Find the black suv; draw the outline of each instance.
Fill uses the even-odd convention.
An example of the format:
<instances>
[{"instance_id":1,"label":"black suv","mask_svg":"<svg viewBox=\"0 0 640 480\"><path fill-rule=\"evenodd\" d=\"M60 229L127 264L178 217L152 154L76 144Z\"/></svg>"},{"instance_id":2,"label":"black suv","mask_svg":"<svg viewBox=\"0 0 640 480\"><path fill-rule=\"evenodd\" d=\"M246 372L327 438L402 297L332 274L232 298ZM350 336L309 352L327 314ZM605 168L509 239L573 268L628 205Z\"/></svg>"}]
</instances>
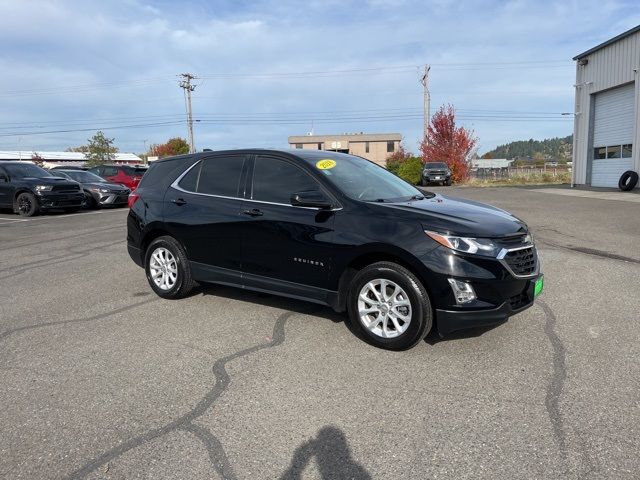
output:
<instances>
[{"instance_id":1,"label":"black suv","mask_svg":"<svg viewBox=\"0 0 640 480\"><path fill-rule=\"evenodd\" d=\"M339 312L347 310L354 330L367 341L380 347L396 350L410 348L422 339L436 325L441 335L458 329L498 323L531 306L542 285L537 253L526 224L503 210L474 202L422 192L386 170L360 157L324 151L243 150L201 153L164 159L153 163L135 192L131 193L127 240L130 257L144 269L151 288L162 298L180 298L188 294L197 282L219 283L296 298L330 306Z\"/></svg>"},{"instance_id":2,"label":"black suv","mask_svg":"<svg viewBox=\"0 0 640 480\"><path fill-rule=\"evenodd\" d=\"M440 183L449 186L451 185L451 171L445 162L428 162L424 164L421 181L421 185L425 186L431 183Z\"/></svg>"},{"instance_id":3,"label":"black suv","mask_svg":"<svg viewBox=\"0 0 640 480\"><path fill-rule=\"evenodd\" d=\"M85 198L80 186L77 182L52 176L49 172L31 163L6 161L8 162L0 162L0 208L11 208L14 212L27 217L37 215L39 211L54 209L63 209L70 212L79 210L82 206Z\"/></svg>"}]
</instances>

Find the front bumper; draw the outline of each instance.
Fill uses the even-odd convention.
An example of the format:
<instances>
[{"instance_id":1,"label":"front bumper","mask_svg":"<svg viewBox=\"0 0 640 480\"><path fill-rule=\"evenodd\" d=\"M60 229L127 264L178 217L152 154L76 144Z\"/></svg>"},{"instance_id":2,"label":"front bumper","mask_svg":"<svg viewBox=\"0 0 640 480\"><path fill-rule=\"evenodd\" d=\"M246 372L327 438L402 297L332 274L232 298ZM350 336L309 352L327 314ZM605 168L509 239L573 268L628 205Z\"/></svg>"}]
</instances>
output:
<instances>
[{"instance_id":1,"label":"front bumper","mask_svg":"<svg viewBox=\"0 0 640 480\"><path fill-rule=\"evenodd\" d=\"M76 208L79 208L83 205L85 197L83 193L63 194L48 193L37 195L38 202L40 209Z\"/></svg>"},{"instance_id":2,"label":"front bumper","mask_svg":"<svg viewBox=\"0 0 640 480\"><path fill-rule=\"evenodd\" d=\"M533 305L535 297L535 286L536 280L542 276L541 272L535 277L527 280L523 289L518 293L509 297L498 306L494 308L484 309L460 309L454 310L440 309L436 309L436 315L438 332L443 335L459 330L492 325L504 322L510 317L529 308Z\"/></svg>"},{"instance_id":3,"label":"front bumper","mask_svg":"<svg viewBox=\"0 0 640 480\"><path fill-rule=\"evenodd\" d=\"M423 180L426 182L439 182L448 181L450 178L450 174L423 174Z\"/></svg>"},{"instance_id":4,"label":"front bumper","mask_svg":"<svg viewBox=\"0 0 640 480\"><path fill-rule=\"evenodd\" d=\"M92 194L100 206L122 206L127 205L129 193L128 192L116 193L102 193L98 194L92 192Z\"/></svg>"}]
</instances>

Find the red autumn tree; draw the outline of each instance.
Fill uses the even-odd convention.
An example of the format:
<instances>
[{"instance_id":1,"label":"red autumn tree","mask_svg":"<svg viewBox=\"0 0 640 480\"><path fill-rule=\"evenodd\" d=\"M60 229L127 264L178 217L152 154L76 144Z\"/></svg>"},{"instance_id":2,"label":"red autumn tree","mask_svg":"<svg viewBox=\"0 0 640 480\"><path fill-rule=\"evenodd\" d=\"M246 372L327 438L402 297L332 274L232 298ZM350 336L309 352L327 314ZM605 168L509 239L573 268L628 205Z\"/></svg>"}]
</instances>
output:
<instances>
[{"instance_id":1,"label":"red autumn tree","mask_svg":"<svg viewBox=\"0 0 640 480\"><path fill-rule=\"evenodd\" d=\"M460 182L467 179L470 166L470 156L478 140L473 136L473 132L463 127L457 127L455 120L455 108L451 105L441 107L433 116L428 128L427 139L420 144L423 162L443 162L447 164L452 172L452 178L454 182Z\"/></svg>"},{"instance_id":2,"label":"red autumn tree","mask_svg":"<svg viewBox=\"0 0 640 480\"><path fill-rule=\"evenodd\" d=\"M166 143L157 145L152 145L150 149L151 155L157 156L162 158L163 157L185 154L189 153L189 145L185 139L177 137L169 139Z\"/></svg>"}]
</instances>

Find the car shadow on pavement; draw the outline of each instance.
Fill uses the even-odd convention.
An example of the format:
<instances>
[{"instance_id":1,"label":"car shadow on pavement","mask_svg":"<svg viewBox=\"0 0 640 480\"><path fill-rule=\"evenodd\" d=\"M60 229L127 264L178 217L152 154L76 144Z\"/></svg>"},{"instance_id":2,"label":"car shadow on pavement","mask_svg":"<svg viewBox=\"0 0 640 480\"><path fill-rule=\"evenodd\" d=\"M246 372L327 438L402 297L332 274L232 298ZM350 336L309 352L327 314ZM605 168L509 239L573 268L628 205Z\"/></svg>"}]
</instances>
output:
<instances>
[{"instance_id":1,"label":"car shadow on pavement","mask_svg":"<svg viewBox=\"0 0 640 480\"><path fill-rule=\"evenodd\" d=\"M296 480L301 479L304 472L310 462L314 459L322 480L336 479L371 480L371 476L366 469L352 458L351 452L344 432L335 426L324 426L315 437L299 446L295 451L289 467L281 476L280 480Z\"/></svg>"},{"instance_id":2,"label":"car shadow on pavement","mask_svg":"<svg viewBox=\"0 0 640 480\"><path fill-rule=\"evenodd\" d=\"M240 289L235 287L228 287L220 285L201 285L194 291L194 295L200 294L209 296L222 297L239 301L247 302L269 307L292 311L296 313L305 314L311 314L319 317L328 319L335 323L345 322L346 314L338 313L332 310L330 307L322 305L272 294Z\"/></svg>"},{"instance_id":3,"label":"car shadow on pavement","mask_svg":"<svg viewBox=\"0 0 640 480\"><path fill-rule=\"evenodd\" d=\"M506 323L505 321L491 325L472 328L453 332L443 336L440 335L435 328L425 337L424 341L432 346L438 343L455 340L460 340L468 338L474 338L479 337L488 332Z\"/></svg>"}]
</instances>

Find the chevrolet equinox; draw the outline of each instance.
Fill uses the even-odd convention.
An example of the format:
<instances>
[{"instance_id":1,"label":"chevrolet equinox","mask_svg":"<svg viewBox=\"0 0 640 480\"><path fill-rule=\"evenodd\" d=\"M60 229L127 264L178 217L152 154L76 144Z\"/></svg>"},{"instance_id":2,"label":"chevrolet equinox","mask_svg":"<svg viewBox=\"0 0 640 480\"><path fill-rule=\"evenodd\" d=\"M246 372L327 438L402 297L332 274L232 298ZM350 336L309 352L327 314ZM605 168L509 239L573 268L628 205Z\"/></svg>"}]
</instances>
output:
<instances>
[{"instance_id":1,"label":"chevrolet equinox","mask_svg":"<svg viewBox=\"0 0 640 480\"><path fill-rule=\"evenodd\" d=\"M127 249L134 262L145 269L149 285L160 298L175 299L187 296L197 282L222 284L291 297L330 306L338 312L347 311L352 330L374 346L395 350L407 349L418 343L434 327L442 335L456 330L499 323L530 306L543 287L536 247L525 223L509 213L488 205L421 191L376 164L359 157L324 151L249 150L206 152L164 159L153 163L129 199Z\"/></svg>"}]
</instances>

